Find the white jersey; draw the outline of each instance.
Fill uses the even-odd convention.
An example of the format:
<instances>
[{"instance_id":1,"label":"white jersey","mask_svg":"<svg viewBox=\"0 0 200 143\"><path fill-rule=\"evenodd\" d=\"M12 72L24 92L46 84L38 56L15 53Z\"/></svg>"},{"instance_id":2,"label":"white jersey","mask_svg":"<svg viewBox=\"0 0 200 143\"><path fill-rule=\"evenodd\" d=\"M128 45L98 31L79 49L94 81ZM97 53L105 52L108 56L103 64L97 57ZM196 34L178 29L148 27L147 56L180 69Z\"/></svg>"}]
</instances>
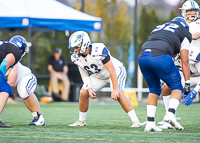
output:
<instances>
[{"instance_id":1,"label":"white jersey","mask_svg":"<svg viewBox=\"0 0 200 143\"><path fill-rule=\"evenodd\" d=\"M196 40L192 40L191 45L190 43L189 54L189 59L195 61L196 61L196 58L200 52L200 38ZM200 19L197 20L193 22L189 23L189 30L191 34L193 34L197 32L199 32L200 34Z\"/></svg>"},{"instance_id":2,"label":"white jersey","mask_svg":"<svg viewBox=\"0 0 200 143\"><path fill-rule=\"evenodd\" d=\"M195 77L200 76L200 64L199 66L200 63L197 61L189 60L190 73L190 77ZM180 54L179 54L174 58L174 62L177 68L178 66L179 70L180 71L182 72L182 64L180 56Z\"/></svg>"},{"instance_id":3,"label":"white jersey","mask_svg":"<svg viewBox=\"0 0 200 143\"><path fill-rule=\"evenodd\" d=\"M85 57L81 56L77 58L74 58L72 55L71 58L72 62L82 68L90 75L92 75L96 77L96 78L103 79L108 79L110 76L108 71L105 67L103 63L103 62L108 55L110 56L110 60L111 60L116 71L120 66L124 66L122 65L124 64L115 58L111 56L109 51L105 46L103 43L92 43L90 47L90 53Z\"/></svg>"}]
</instances>

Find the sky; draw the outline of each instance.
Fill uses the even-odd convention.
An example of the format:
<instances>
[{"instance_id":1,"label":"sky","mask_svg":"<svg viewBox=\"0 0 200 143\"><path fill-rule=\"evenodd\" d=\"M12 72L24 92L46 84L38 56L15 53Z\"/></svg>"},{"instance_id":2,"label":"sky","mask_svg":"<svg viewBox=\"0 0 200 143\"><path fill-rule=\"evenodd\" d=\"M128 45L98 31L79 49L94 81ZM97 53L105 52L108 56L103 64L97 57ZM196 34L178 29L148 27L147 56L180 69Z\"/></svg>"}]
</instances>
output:
<instances>
[{"instance_id":1,"label":"sky","mask_svg":"<svg viewBox=\"0 0 200 143\"><path fill-rule=\"evenodd\" d=\"M180 1L181 0L165 0L165 2L173 6L177 5Z\"/></svg>"},{"instance_id":2,"label":"sky","mask_svg":"<svg viewBox=\"0 0 200 143\"><path fill-rule=\"evenodd\" d=\"M172 6L174 6L178 4L181 0L164 0L164 1ZM135 0L124 0L128 5L133 7L135 4ZM147 3L151 1L152 0L145 0L146 3L147 1ZM140 0L137 1L139 2Z\"/></svg>"}]
</instances>

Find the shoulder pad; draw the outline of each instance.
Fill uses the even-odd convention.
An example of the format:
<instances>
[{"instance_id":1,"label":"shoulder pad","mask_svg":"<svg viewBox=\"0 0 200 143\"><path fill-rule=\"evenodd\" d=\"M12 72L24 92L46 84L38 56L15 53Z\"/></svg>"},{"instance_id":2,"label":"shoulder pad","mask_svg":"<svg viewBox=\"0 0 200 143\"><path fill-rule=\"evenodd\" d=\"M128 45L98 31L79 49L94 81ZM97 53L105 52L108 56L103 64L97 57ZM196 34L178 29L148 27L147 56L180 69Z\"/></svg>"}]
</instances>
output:
<instances>
[{"instance_id":1,"label":"shoulder pad","mask_svg":"<svg viewBox=\"0 0 200 143\"><path fill-rule=\"evenodd\" d=\"M92 49L91 54L92 56L101 55L102 55L103 50L105 47L106 46L102 43L94 43L91 45L92 47L91 51Z\"/></svg>"}]
</instances>

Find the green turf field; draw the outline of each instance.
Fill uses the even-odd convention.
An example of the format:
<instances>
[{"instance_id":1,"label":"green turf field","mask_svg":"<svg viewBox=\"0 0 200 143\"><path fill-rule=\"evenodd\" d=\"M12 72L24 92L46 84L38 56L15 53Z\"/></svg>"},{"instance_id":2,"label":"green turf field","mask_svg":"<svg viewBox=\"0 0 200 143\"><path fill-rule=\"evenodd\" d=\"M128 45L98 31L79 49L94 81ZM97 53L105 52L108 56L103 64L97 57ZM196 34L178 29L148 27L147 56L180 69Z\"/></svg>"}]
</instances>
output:
<instances>
[{"instance_id":1,"label":"green turf field","mask_svg":"<svg viewBox=\"0 0 200 143\"><path fill-rule=\"evenodd\" d=\"M172 129L168 130L158 133L153 132L149 133L144 132L144 127L136 129L130 128L131 124L131 121L128 116L117 103L113 101L109 103L101 103L91 102L89 110L87 116L87 126L83 127L68 127L68 125L74 122L78 119L78 103L61 103L41 104L41 109L43 114L45 118L46 126L29 126L28 124L32 119L31 113L28 110L23 103L13 104L7 104L1 117L1 120L6 123L12 125L12 128L0 128L0 143L61 143L65 142L74 143L80 142L81 143L88 143L92 142L97 143L108 143L151 142L155 143L168 142L179 142L183 143L190 142L200 142L200 104L193 104L188 107L182 104L179 107L177 111L177 116L183 118L179 121L185 129L182 131L177 131ZM139 106L135 108L137 114L141 122L144 122L146 119L146 104L139 104ZM156 122L161 121L165 113L164 105L158 105L156 117Z\"/></svg>"}]
</instances>

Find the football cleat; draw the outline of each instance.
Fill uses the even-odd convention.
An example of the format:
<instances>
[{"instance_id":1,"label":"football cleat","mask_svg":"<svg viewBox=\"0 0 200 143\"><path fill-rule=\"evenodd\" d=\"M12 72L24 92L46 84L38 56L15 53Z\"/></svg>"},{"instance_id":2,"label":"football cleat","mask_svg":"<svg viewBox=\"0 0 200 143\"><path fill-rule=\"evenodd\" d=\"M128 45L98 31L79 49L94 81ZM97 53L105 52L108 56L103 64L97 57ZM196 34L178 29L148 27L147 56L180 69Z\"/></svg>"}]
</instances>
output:
<instances>
[{"instance_id":1,"label":"football cleat","mask_svg":"<svg viewBox=\"0 0 200 143\"><path fill-rule=\"evenodd\" d=\"M166 123L165 121L164 123L164 118L162 121L158 122L158 125L162 125Z\"/></svg>"},{"instance_id":2,"label":"football cleat","mask_svg":"<svg viewBox=\"0 0 200 143\"><path fill-rule=\"evenodd\" d=\"M86 126L86 122L84 121L82 121L78 120L78 121L74 123L69 125L70 127L81 126Z\"/></svg>"},{"instance_id":3,"label":"football cleat","mask_svg":"<svg viewBox=\"0 0 200 143\"><path fill-rule=\"evenodd\" d=\"M146 126L144 130L146 132L160 132L163 130L157 126L156 126L155 122L147 122Z\"/></svg>"},{"instance_id":4,"label":"football cleat","mask_svg":"<svg viewBox=\"0 0 200 143\"><path fill-rule=\"evenodd\" d=\"M0 127L9 128L11 128L11 126L6 124L1 121L0 122Z\"/></svg>"},{"instance_id":5,"label":"football cleat","mask_svg":"<svg viewBox=\"0 0 200 143\"><path fill-rule=\"evenodd\" d=\"M183 127L178 123L174 114L170 112L167 112L165 116L164 117L164 121L171 124L174 128L176 130L180 130L181 131L185 128Z\"/></svg>"},{"instance_id":6,"label":"football cleat","mask_svg":"<svg viewBox=\"0 0 200 143\"><path fill-rule=\"evenodd\" d=\"M32 114L34 118L32 121L32 122L29 123L29 125L42 126L46 125L45 124L44 118L42 114L40 114L37 112L33 112Z\"/></svg>"},{"instance_id":7,"label":"football cleat","mask_svg":"<svg viewBox=\"0 0 200 143\"><path fill-rule=\"evenodd\" d=\"M142 127L141 123L139 121L135 121L135 123L134 121L130 128L138 128Z\"/></svg>"},{"instance_id":8,"label":"football cleat","mask_svg":"<svg viewBox=\"0 0 200 143\"><path fill-rule=\"evenodd\" d=\"M158 121L158 125L162 125L167 123L164 121L164 117L163 120L159 122ZM181 117L176 117L176 116L175 114L176 121L182 120L181 119Z\"/></svg>"},{"instance_id":9,"label":"football cleat","mask_svg":"<svg viewBox=\"0 0 200 143\"><path fill-rule=\"evenodd\" d=\"M164 129L173 129L173 126L170 124L165 122L165 123L160 126L159 127L159 128Z\"/></svg>"}]
</instances>

